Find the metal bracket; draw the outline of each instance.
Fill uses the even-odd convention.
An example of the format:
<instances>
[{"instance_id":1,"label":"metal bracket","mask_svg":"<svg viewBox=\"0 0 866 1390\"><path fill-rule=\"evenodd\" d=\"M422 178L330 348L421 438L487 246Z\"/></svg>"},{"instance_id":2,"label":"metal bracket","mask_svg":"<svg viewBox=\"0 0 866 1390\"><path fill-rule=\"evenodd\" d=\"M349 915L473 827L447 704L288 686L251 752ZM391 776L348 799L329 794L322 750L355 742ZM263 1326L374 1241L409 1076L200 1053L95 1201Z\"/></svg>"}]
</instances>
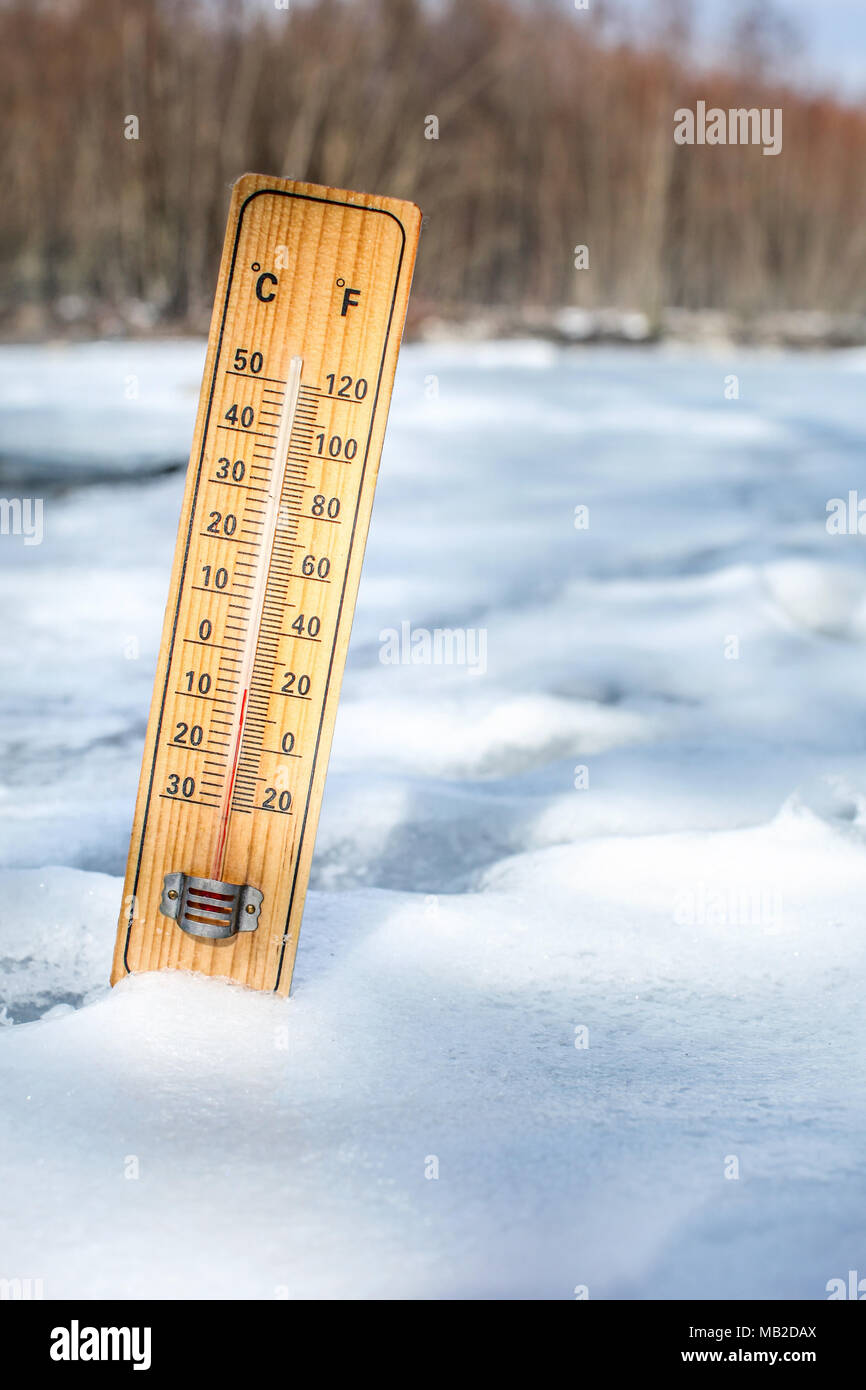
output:
<instances>
[{"instance_id":1,"label":"metal bracket","mask_svg":"<svg viewBox=\"0 0 866 1390\"><path fill-rule=\"evenodd\" d=\"M239 932L253 931L257 928L263 896L260 890L211 879L188 876L180 871L165 874L159 912L177 921L180 928L190 935L210 939L230 938Z\"/></svg>"}]
</instances>

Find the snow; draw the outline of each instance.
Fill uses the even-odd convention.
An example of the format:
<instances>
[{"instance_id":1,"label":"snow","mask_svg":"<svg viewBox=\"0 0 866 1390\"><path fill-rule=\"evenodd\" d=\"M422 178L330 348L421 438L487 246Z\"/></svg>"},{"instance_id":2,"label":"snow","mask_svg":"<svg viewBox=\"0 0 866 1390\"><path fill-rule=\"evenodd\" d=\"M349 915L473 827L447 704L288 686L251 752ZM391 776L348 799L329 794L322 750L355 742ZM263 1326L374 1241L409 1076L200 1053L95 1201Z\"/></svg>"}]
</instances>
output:
<instances>
[{"instance_id":1,"label":"snow","mask_svg":"<svg viewBox=\"0 0 866 1390\"><path fill-rule=\"evenodd\" d=\"M407 346L401 359L291 999L287 1003L218 982L165 973L106 987L160 624L204 348L195 342L0 348L0 462L4 495L44 498L44 543L0 535L5 701L0 733L0 1278L42 1278L47 1297L436 1298L616 1298L823 1298L827 1281L864 1265L863 897L866 886L866 722L862 692L866 575L862 537L827 533L826 503L857 488L864 441L860 355L718 355L669 349L570 349L517 341ZM485 667L380 661L383 631L484 631ZM729 374L739 375L740 399L724 398ZM589 529L574 529L579 505L589 507Z\"/></svg>"}]
</instances>

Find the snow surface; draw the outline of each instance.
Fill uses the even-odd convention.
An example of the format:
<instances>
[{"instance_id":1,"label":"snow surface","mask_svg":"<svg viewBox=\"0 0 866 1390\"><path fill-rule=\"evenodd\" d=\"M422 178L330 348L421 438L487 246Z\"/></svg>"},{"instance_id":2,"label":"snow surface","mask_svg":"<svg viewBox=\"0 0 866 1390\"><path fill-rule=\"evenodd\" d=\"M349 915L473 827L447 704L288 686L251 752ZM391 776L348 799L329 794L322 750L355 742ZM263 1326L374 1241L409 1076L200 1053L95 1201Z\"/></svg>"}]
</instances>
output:
<instances>
[{"instance_id":1,"label":"snow surface","mask_svg":"<svg viewBox=\"0 0 866 1390\"><path fill-rule=\"evenodd\" d=\"M859 486L864 445L863 353L792 357L627 349L562 351L538 342L411 346L402 353L291 1000L287 1003L214 981L165 973L106 987L157 644L204 348L196 342L0 348L0 478L4 495L44 498L44 544L0 534L5 704L0 730L0 1278L42 1278L46 1297L441 1298L594 1298L825 1298L826 1281L866 1267L862 901L866 892L866 540L826 532L826 502ZM380 633L400 626L485 630L487 668L382 664ZM724 399L728 374L740 376L740 399ZM589 506L589 530L573 526L579 504Z\"/></svg>"}]
</instances>

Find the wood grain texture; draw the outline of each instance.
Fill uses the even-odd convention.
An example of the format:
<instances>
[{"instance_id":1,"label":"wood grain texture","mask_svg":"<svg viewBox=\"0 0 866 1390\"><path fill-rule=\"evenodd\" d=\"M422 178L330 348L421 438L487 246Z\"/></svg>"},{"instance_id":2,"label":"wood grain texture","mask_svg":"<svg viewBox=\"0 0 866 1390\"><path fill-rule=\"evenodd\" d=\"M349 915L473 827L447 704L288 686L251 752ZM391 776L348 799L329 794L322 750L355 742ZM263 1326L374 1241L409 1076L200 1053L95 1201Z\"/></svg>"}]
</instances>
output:
<instances>
[{"instance_id":1,"label":"wood grain texture","mask_svg":"<svg viewBox=\"0 0 866 1390\"><path fill-rule=\"evenodd\" d=\"M133 971L185 969L232 979L254 988L288 994L388 409L420 228L420 210L405 201L246 174L233 189L146 738L111 983ZM214 942L190 935L159 910L164 874L178 872L258 888L264 896L257 929ZM301 358L296 411L290 412L292 363ZM264 565L268 581L255 607L257 577ZM285 459L276 448L280 427L289 444ZM269 504L277 527L268 532Z\"/></svg>"}]
</instances>

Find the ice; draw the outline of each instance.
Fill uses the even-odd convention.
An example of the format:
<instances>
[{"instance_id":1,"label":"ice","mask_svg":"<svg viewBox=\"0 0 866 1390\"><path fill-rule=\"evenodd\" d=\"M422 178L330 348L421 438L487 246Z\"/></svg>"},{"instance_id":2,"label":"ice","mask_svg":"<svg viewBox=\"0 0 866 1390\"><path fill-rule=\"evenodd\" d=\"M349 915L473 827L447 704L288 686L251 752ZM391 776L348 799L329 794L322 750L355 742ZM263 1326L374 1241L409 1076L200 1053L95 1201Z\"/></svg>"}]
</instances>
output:
<instances>
[{"instance_id":1,"label":"ice","mask_svg":"<svg viewBox=\"0 0 866 1390\"><path fill-rule=\"evenodd\" d=\"M180 340L168 342L135 342L1 346L0 407L3 424L0 467L1 483L95 479L164 471L186 463L205 355L203 343Z\"/></svg>"},{"instance_id":2,"label":"ice","mask_svg":"<svg viewBox=\"0 0 866 1390\"><path fill-rule=\"evenodd\" d=\"M866 727L862 700L866 591L862 537L828 533L826 503L858 487L864 446L860 353L788 356L648 349L562 349L536 340L404 347L370 536L291 1001L183 975L141 976L107 987L131 816L203 351L201 342L0 348L3 493L44 499L44 543L0 535L5 710L0 730L0 1172L0 1277L43 1278L47 1297L565 1298L585 1284L592 1298L815 1298L864 1260L863 898L866 887ZM484 666L383 661L387 631L485 633ZM589 507L589 529L575 529L575 507Z\"/></svg>"}]
</instances>

